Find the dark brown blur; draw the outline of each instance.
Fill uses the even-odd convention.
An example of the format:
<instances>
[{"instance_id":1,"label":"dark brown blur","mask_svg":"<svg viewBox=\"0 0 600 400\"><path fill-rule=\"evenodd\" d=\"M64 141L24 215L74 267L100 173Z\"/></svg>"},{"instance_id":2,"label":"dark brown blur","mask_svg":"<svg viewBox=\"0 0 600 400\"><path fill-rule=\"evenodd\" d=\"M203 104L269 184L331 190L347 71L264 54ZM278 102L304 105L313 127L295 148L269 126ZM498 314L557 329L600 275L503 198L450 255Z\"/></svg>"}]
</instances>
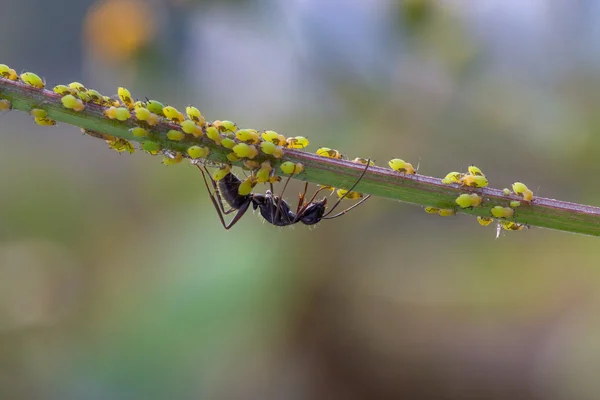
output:
<instances>
[{"instance_id":1,"label":"dark brown blur","mask_svg":"<svg viewBox=\"0 0 600 400\"><path fill-rule=\"evenodd\" d=\"M538 229L509 233L497 239L494 227L481 228L471 216L444 218L428 215L419 207L375 198L341 218L310 228L277 229L249 213L230 231L223 230L196 169L188 164L164 167L157 156L118 154L71 126L39 127L23 112L0 115L0 399L489 399L599 399L600 391L600 239ZM109 95L124 85L136 96L153 98L182 109L193 103L209 119L230 119L245 128L273 129L287 136L308 136L311 152L322 146L338 149L349 157L369 157L384 167L395 156L420 165L420 174L439 176L475 164L484 170L492 187L503 188L520 179L541 196L600 206L600 30L600 3L592 0L400 0L268 0L262 1L4 0L0 6L0 62L44 76L50 86L78 81ZM300 184L293 184L285 194L292 205Z\"/></svg>"}]
</instances>

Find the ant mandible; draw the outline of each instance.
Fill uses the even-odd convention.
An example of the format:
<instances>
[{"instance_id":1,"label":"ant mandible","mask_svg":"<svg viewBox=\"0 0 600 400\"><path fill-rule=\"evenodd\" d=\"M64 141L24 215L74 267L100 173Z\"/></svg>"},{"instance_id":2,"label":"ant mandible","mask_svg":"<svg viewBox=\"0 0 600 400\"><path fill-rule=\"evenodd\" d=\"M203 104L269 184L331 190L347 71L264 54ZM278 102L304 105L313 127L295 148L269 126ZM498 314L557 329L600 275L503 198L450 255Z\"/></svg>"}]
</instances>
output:
<instances>
[{"instance_id":1,"label":"ant mandible","mask_svg":"<svg viewBox=\"0 0 600 400\"><path fill-rule=\"evenodd\" d=\"M333 219L339 217L368 200L372 196L368 195L352 206L332 216L330 215L347 195L354 189L366 173L370 163L368 163L356 182L352 186L326 213L327 197L315 202L316 195L326 188L321 188L316 191L308 203L304 202L309 183L305 184L303 193L299 194L297 212L291 211L289 205L282 197L293 174L286 180L281 195L277 196L273 194L273 187L264 194L251 193L247 195L239 195L238 190L241 183L240 179L231 172L227 173L224 178L216 182L212 177L206 166L201 166L195 163L201 173L210 198L216 210L223 227L228 231L244 216L251 204L254 210L259 209L262 216L267 222L276 226L288 226L301 222L306 225L313 225L325 219ZM224 215L238 211L228 225L225 221ZM230 206L230 210L225 210L223 199ZM209 179L212 185L208 184Z\"/></svg>"}]
</instances>

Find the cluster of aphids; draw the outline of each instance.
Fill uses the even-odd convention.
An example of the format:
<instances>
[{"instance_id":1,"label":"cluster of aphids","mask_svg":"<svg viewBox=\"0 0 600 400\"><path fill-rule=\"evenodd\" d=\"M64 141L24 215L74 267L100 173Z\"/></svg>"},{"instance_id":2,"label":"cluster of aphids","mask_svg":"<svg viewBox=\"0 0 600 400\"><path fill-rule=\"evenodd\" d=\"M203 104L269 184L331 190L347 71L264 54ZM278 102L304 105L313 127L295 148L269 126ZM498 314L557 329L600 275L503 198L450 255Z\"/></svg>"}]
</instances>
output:
<instances>
[{"instance_id":1,"label":"cluster of aphids","mask_svg":"<svg viewBox=\"0 0 600 400\"><path fill-rule=\"evenodd\" d=\"M521 206L521 201L514 200L509 202L508 207L494 206L490 211L491 217L479 216L477 218L478 223L483 226L489 226L496 218L497 224L497 229L498 235L501 230L512 231L524 230L529 226L525 224L521 224L508 220L514 217L516 209ZM480 168L473 165L468 168L468 172L464 173L456 172L450 172L440 181L444 184L457 184L464 187L477 188L483 188L488 185L488 181ZM461 209L470 209L482 206L484 200L478 193L461 193L455 200L456 205ZM507 188L503 189L504 196L509 196L513 193L522 199L523 202L530 204L533 199L533 192L524 184L520 182L515 182L512 186L513 192ZM456 214L456 208L446 208L426 207L425 212L432 214L437 214L441 216L451 216Z\"/></svg>"}]
</instances>

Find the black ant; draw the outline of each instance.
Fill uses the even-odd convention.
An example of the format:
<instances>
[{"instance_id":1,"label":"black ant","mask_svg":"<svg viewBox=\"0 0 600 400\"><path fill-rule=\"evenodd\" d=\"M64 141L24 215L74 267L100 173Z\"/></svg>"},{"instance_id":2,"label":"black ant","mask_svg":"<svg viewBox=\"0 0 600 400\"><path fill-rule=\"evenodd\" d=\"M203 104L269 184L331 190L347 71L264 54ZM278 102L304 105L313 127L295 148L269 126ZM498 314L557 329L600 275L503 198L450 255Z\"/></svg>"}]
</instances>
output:
<instances>
[{"instance_id":1,"label":"black ant","mask_svg":"<svg viewBox=\"0 0 600 400\"><path fill-rule=\"evenodd\" d=\"M291 211L289 205L283 198L283 194L292 176L288 178L280 196L273 195L273 187L264 194L251 193L247 195L239 195L238 190L241 183L239 178L230 171L223 178L216 183L205 166L196 165L202 174L205 184L223 227L227 230L236 224L246 212L252 203L253 210L258 209L264 219L275 226L288 226L301 222L307 225L313 225L325 219L333 219L343 215L352 209L358 206L370 198L370 194L345 210L330 217L330 215L345 197L353 190L363 177L369 166L368 162L359 178L347 192L326 212L327 197L317 202L315 199L318 193L326 188L318 189L307 204L304 200L309 184L305 183L304 192L299 194L298 205L296 212ZM225 221L224 215L238 211L228 225ZM223 199L232 208L225 210ZM211 191L206 174L212 185L213 191Z\"/></svg>"}]
</instances>

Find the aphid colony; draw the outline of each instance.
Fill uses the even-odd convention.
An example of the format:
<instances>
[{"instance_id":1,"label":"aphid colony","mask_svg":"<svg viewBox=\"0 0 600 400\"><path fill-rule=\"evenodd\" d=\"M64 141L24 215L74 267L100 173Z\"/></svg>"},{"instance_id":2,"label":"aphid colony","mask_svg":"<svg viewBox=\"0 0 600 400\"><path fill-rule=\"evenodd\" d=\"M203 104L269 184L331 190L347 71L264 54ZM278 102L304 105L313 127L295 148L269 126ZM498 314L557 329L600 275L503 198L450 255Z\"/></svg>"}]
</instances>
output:
<instances>
[{"instance_id":1,"label":"aphid colony","mask_svg":"<svg viewBox=\"0 0 600 400\"><path fill-rule=\"evenodd\" d=\"M155 100L135 100L128 89L119 86L115 97L106 96L76 81L66 85L56 85L53 90L60 98L63 107L80 113L89 104L101 106L106 117L116 121L135 121L136 125L129 129L133 137L147 139L141 143L141 149L152 155L163 154L163 165L175 165L188 158L201 172L211 200L224 227L228 230L242 217L251 205L254 210L258 209L266 221L277 226L286 226L301 222L308 225L312 225L324 219L337 218L370 198L353 190L370 167L375 165L370 159L356 158L351 162L365 165L363 172L349 190L322 185L307 203L305 199L308 183L299 197L296 211L291 210L283 195L291 177L303 173L304 165L288 161L280 163L279 170L288 177L279 196L274 195L273 184L282 180L270 162L283 158L284 149L305 149L310 142L302 136L288 138L272 130L259 131L255 129L239 128L234 122L223 120L208 122L195 106L187 106L184 113L169 105L165 105ZM158 134L151 130L162 122L171 124L162 139L177 142L205 136L216 145L227 149L226 157L229 164L216 163L219 168L211 175L207 168L206 159L210 153L210 148L191 143L185 154L163 149L161 145L151 139ZM479 225L486 226L497 220L498 230L522 230L528 226L507 220L514 217L515 209L521 205L521 201L512 200L507 207L497 206L490 209L490 217L477 216ZM466 173L450 172L440 181L444 184L455 184L470 190L485 188L489 182L479 167L471 165ZM455 200L455 206L447 208L426 207L425 212L442 216L455 216L457 209L471 209L484 205L484 198L477 193L461 193ZM0 78L21 82L34 88L42 90L46 85L46 81L30 71L19 75L7 65L0 64ZM128 140L101 133L84 130L87 134L104 139L110 148L118 152L134 152L135 148ZM504 195L509 196L513 193L528 204L533 200L533 192L520 182L512 184L512 191L504 188ZM416 171L412 164L401 159L395 158L388 162L389 167L401 175L415 175ZM35 122L43 126L55 125L56 123L40 105L30 110ZM338 201L326 212L327 199L315 201L317 194L322 191L337 192ZM338 159L346 159L339 151L321 146L316 152L318 156ZM240 162L250 173L243 181L231 172L233 162ZM329 216L343 199L362 199L337 215ZM251 192L258 183L270 184L270 188L264 195ZM10 110L12 106L10 101L0 98L0 111ZM237 212L229 225L225 222L224 215ZM226 212L223 200L230 206Z\"/></svg>"},{"instance_id":2,"label":"aphid colony","mask_svg":"<svg viewBox=\"0 0 600 400\"><path fill-rule=\"evenodd\" d=\"M505 219L514 217L516 208L520 207L521 201L513 200L509 202L507 207L495 206L490 209L490 213L491 217L479 216L477 218L478 223L483 226L489 226L496 218L497 222L497 235L502 230L522 230L529 227L525 224L520 224L513 221L508 221ZM476 189L488 186L488 181L481 169L471 164L466 173L462 173L454 171L447 174L440 182L448 185L453 184ZM480 207L483 203L483 199L478 193L462 193L455 199L455 203L462 209ZM533 192L524 184L520 182L513 183L513 193L508 189L503 189L503 195L508 196L514 194L522 198L525 202L530 203L533 199ZM448 216L456 214L450 212L451 209L446 210L433 207L425 207L427 213L436 213L442 216Z\"/></svg>"}]
</instances>

